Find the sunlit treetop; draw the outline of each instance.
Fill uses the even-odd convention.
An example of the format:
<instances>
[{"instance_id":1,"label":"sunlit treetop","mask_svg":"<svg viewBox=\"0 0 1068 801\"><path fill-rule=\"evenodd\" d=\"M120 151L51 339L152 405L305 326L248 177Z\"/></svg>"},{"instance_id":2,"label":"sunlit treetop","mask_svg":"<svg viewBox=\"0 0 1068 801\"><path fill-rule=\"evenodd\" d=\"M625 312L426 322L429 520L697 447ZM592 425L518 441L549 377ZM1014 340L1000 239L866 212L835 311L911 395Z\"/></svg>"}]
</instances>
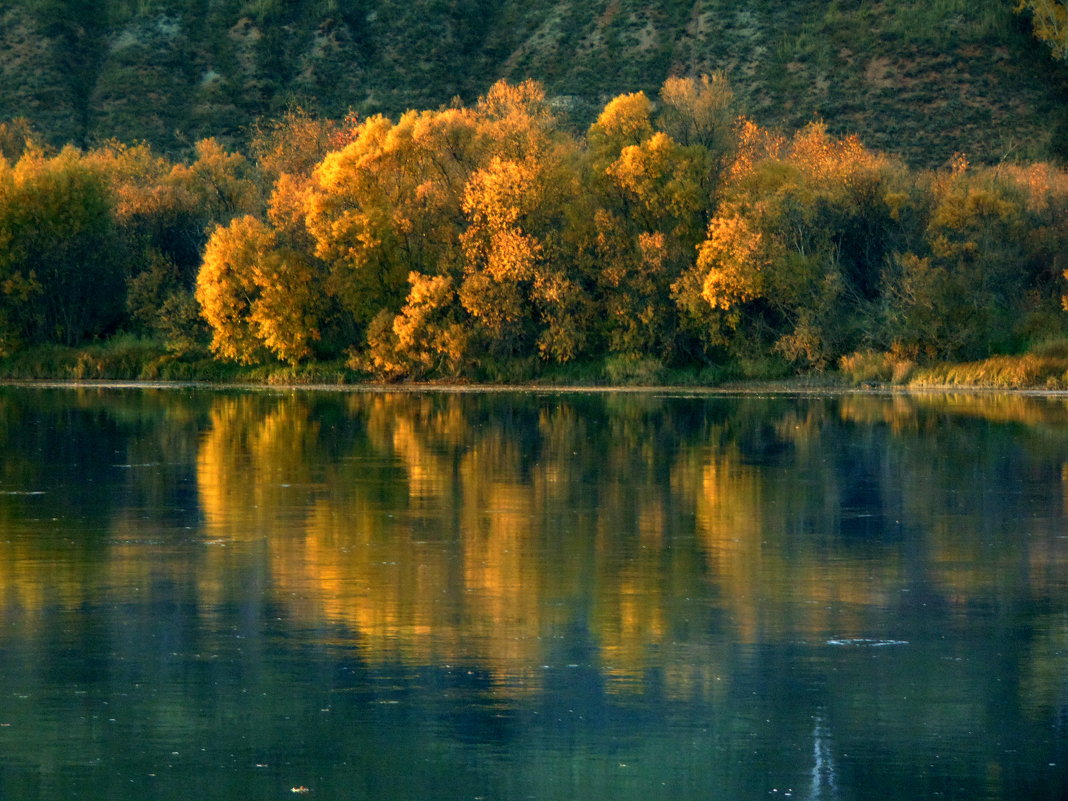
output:
<instances>
[{"instance_id":1,"label":"sunlit treetop","mask_svg":"<svg viewBox=\"0 0 1068 801\"><path fill-rule=\"evenodd\" d=\"M700 144L714 151L721 151L729 146L735 119L735 97L729 81L723 73L718 72L711 75L702 75L696 78L670 77L664 83L660 91L659 125L677 141L684 145Z\"/></svg>"},{"instance_id":2,"label":"sunlit treetop","mask_svg":"<svg viewBox=\"0 0 1068 801\"><path fill-rule=\"evenodd\" d=\"M653 134L653 128L651 120L652 104L644 92L618 95L608 102L588 133L589 141L594 150L609 153L617 153L626 146L639 144Z\"/></svg>"},{"instance_id":3,"label":"sunlit treetop","mask_svg":"<svg viewBox=\"0 0 1068 801\"><path fill-rule=\"evenodd\" d=\"M517 85L498 80L477 103L475 110L479 118L481 133L497 144L498 152L508 157L520 157L548 146L549 134L557 125L556 117L549 105L543 89L537 81L527 80Z\"/></svg>"}]
</instances>

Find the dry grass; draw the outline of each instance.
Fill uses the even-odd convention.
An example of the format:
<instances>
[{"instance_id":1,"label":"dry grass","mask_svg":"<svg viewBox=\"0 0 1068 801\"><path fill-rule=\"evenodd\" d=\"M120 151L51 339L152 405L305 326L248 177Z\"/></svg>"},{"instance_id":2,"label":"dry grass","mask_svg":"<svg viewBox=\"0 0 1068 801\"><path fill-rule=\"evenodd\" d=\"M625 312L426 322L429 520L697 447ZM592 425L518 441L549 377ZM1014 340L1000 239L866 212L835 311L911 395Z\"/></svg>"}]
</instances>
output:
<instances>
[{"instance_id":1,"label":"dry grass","mask_svg":"<svg viewBox=\"0 0 1068 801\"><path fill-rule=\"evenodd\" d=\"M915 387L967 386L1012 389L1039 389L1062 390L1068 389L1068 340L1058 340L1038 346L1025 354L1014 356L998 356L974 362L955 364L946 363L927 366L916 369L908 384Z\"/></svg>"}]
</instances>

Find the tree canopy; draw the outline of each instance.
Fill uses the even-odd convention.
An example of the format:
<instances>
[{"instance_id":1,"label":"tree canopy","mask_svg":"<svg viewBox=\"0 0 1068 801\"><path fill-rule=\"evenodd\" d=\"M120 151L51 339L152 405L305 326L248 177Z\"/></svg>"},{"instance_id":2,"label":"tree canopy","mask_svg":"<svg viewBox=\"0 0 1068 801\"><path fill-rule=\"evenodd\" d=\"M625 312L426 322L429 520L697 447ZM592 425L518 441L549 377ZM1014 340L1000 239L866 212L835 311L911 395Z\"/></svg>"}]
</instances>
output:
<instances>
[{"instance_id":1,"label":"tree canopy","mask_svg":"<svg viewBox=\"0 0 1068 801\"><path fill-rule=\"evenodd\" d=\"M784 371L832 368L858 350L894 353L910 359L967 359L1008 352L1065 334L1064 275L1068 265L1068 175L1043 163L972 167L963 156L941 170L918 171L816 121L790 134L760 127L739 113L727 80L716 75L668 79L654 98L640 91L612 98L584 134L572 131L536 82L497 83L473 104L341 120L319 119L298 109L259 125L248 155L204 139L187 162L173 162L143 144L104 143L87 151L45 152L21 123L0 130L0 351L44 343L78 344L126 331L163 338L177 354L207 349L215 358L244 364L334 361L385 379L452 377L506 380L591 361L654 375L670 368L742 370L759 363Z\"/></svg>"}]
</instances>

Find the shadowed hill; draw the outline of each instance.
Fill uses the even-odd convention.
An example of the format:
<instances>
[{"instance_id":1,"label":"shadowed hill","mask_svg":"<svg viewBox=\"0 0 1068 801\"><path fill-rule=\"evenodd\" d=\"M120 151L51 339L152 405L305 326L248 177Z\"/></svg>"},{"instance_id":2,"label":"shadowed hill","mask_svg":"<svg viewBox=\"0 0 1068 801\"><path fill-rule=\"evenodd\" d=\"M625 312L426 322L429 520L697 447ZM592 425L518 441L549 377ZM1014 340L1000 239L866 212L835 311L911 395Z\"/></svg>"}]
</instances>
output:
<instances>
[{"instance_id":1,"label":"shadowed hill","mask_svg":"<svg viewBox=\"0 0 1068 801\"><path fill-rule=\"evenodd\" d=\"M961 150L975 162L1068 156L1068 68L1053 61L1005 0L774 0L439 0L12 0L0 9L0 120L25 115L52 142L143 139L171 151L209 134L239 141L250 122L296 104L329 115L437 107L457 96L469 102L498 78L540 80L577 125L586 125L609 97L624 91L655 90L667 75L726 71L749 114L760 123L793 128L822 117L834 133L857 132L868 145L900 154L914 165L939 165Z\"/></svg>"}]
</instances>

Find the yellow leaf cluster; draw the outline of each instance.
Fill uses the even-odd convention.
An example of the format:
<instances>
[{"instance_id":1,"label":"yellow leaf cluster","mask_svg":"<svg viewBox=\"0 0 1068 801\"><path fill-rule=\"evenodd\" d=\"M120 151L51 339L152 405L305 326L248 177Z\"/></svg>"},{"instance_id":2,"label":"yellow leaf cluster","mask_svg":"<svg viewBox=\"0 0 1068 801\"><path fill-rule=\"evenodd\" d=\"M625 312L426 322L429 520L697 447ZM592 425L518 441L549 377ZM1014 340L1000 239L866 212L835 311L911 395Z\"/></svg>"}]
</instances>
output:
<instances>
[{"instance_id":1,"label":"yellow leaf cluster","mask_svg":"<svg viewBox=\"0 0 1068 801\"><path fill-rule=\"evenodd\" d=\"M215 231L208 244L202 268L197 279L196 298L213 333L211 348L219 357L245 363L253 363L264 348L283 361L297 363L310 355L310 343L319 338L317 315L318 296L314 267L300 254L281 246L277 234L254 217L244 216Z\"/></svg>"},{"instance_id":2,"label":"yellow leaf cluster","mask_svg":"<svg viewBox=\"0 0 1068 801\"><path fill-rule=\"evenodd\" d=\"M714 308L729 310L735 306L761 296L764 289L762 269L765 263L760 254L763 237L761 233L752 229L744 217L734 215L714 217L709 224L706 240L700 245L697 262L698 270L705 272L701 296Z\"/></svg>"},{"instance_id":3,"label":"yellow leaf cluster","mask_svg":"<svg viewBox=\"0 0 1068 801\"><path fill-rule=\"evenodd\" d=\"M1017 10L1030 12L1035 35L1047 44L1056 58L1064 60L1068 59L1068 5L1062 0L1021 0L1017 5Z\"/></svg>"}]
</instances>

